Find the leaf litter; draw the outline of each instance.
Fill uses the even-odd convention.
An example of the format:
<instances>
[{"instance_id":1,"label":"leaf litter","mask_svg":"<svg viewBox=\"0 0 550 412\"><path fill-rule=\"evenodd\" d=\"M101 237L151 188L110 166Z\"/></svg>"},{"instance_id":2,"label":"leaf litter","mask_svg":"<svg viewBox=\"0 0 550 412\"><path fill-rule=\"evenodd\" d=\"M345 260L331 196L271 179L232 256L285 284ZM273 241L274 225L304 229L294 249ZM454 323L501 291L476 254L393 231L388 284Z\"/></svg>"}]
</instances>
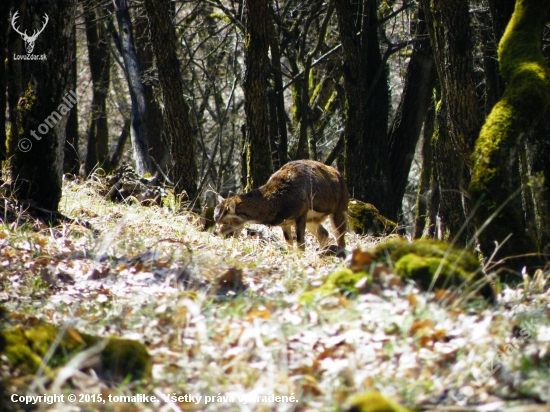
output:
<instances>
[{"instance_id":1,"label":"leaf litter","mask_svg":"<svg viewBox=\"0 0 550 412\"><path fill-rule=\"evenodd\" d=\"M365 265L370 255L357 253L354 263L319 254L315 239L308 235L305 253L287 249L270 237L252 236L225 239L201 229L200 217L191 213L175 211L167 207L114 203L104 200L91 185L66 182L60 212L87 220L98 233L68 225L37 230L3 227L0 231L0 304L4 305L7 326L42 320L101 336L112 335L145 343L153 360L152 377L139 383L110 384L102 381L89 368L75 369L64 377L65 386L46 377L34 385L36 393L71 392L129 395L137 393L172 396L153 404L135 403L127 410L276 411L341 411L352 395L375 389L408 405L453 410L457 407L490 404L500 411L515 403L549 402L550 312L547 274L541 273L528 292L505 287L498 303L494 307L482 304L455 306L441 304L435 293L423 293L412 284L395 280L390 267L379 268L372 278L379 285L354 298L335 295L319 297L309 304L300 302L299 294L319 286L328 275L353 265ZM370 250L384 239L347 234L349 249ZM204 400L197 404L182 398L184 394L201 395ZM292 397L297 402L273 402L270 395ZM101 410L119 410L119 405L106 403ZM53 410L70 410L69 405L57 404ZM205 395L215 399L205 404ZM92 402L79 408L94 407ZM28 392L30 385L20 384Z\"/></svg>"}]
</instances>

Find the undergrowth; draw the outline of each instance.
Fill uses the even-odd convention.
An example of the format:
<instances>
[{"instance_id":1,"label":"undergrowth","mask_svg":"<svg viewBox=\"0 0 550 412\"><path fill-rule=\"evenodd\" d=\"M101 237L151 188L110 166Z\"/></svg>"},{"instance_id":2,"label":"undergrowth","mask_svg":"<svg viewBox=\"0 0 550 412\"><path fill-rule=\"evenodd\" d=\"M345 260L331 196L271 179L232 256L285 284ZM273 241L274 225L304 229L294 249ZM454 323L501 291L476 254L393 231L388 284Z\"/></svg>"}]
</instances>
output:
<instances>
[{"instance_id":1,"label":"undergrowth","mask_svg":"<svg viewBox=\"0 0 550 412\"><path fill-rule=\"evenodd\" d=\"M348 262L318 253L316 240L308 234L305 252L287 249L279 228L272 229L280 241L268 241L254 237L224 238L201 230L200 219L194 214L157 206L145 207L107 201L98 195L93 183L66 182L60 207L62 214L89 221L94 231L70 223L55 227L9 224L0 224L0 303L4 309L3 328L45 321L60 327L66 325L87 334L133 339L145 344L152 359L152 377L143 380L112 383L101 379L84 363L59 368L66 375L65 385L55 385L54 376L9 376L5 364L0 371L9 389L21 394L102 394L102 397L142 394L159 398L161 402L99 403L90 400L55 406L59 409L77 406L82 410L287 411L342 411L353 395L375 389L411 407L475 405L524 398L548 403L550 350L549 300L547 289L529 292L504 286L503 293L494 306L478 302L451 306L432 293L420 292L411 281L395 287L373 289L356 297L340 295L318 296L301 303L299 295L321 286L328 275L347 268ZM385 239L347 234L348 249L370 250ZM222 289L219 279L224 276L240 284L239 289ZM272 396L293 397L297 402L276 402ZM500 366L496 371L487 366L498 361ZM202 397L200 403L191 401L190 395ZM42 405L38 409L47 410L53 405Z\"/></svg>"}]
</instances>

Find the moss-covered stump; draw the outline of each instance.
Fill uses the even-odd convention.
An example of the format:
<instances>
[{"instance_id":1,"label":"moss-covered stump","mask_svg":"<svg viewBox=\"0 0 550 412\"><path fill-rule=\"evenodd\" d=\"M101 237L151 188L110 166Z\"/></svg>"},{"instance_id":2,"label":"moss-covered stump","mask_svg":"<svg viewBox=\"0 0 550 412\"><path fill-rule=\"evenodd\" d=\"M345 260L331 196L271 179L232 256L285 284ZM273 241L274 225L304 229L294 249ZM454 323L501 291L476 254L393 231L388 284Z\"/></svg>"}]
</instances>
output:
<instances>
[{"instance_id":1,"label":"moss-covered stump","mask_svg":"<svg viewBox=\"0 0 550 412\"><path fill-rule=\"evenodd\" d=\"M348 412L409 412L411 411L398 403L390 399L385 397L379 392L375 391L371 391L356 396L352 401L351 407L348 410Z\"/></svg>"},{"instance_id":2,"label":"moss-covered stump","mask_svg":"<svg viewBox=\"0 0 550 412\"><path fill-rule=\"evenodd\" d=\"M522 221L521 213L511 199L516 192L511 174L515 162L518 145L545 112L550 101L550 78L545 60L540 50L542 35L550 2L546 0L517 0L513 14L499 45L499 62L502 76L506 84L506 89L502 98L494 107L481 130L473 155L473 175L469 190L474 204L479 206L473 220L479 229L487 222L491 222L480 235L481 249L485 256L490 257L495 250L495 241L500 244L495 260L510 256L522 256L505 262L507 267L517 272L524 266L537 266L541 260L536 256L537 248L534 235L527 233ZM513 235L508 241L502 244L509 235Z\"/></svg>"},{"instance_id":3,"label":"moss-covered stump","mask_svg":"<svg viewBox=\"0 0 550 412\"><path fill-rule=\"evenodd\" d=\"M453 246L449 243L427 239L420 239L411 243L401 238L396 238L380 244L371 251L364 252L358 249L354 250L350 263L350 268L339 271L330 275L320 287L303 293L300 298L301 302L308 303L312 302L315 296L326 296L338 293L348 297L354 297L359 294L370 291L373 283L384 286L400 285L402 282L395 279L412 280L424 291L436 289L453 289L469 296L479 291L483 297L490 301L494 300L493 287L489 284L489 279L483 273L479 262L470 251Z\"/></svg>"},{"instance_id":4,"label":"moss-covered stump","mask_svg":"<svg viewBox=\"0 0 550 412\"><path fill-rule=\"evenodd\" d=\"M71 328L67 328L56 347L44 370L46 374L54 373L55 368L65 365L69 359L81 351L97 345L99 352L97 361L92 366L99 376L110 381L120 382L129 377L133 380L137 380L149 376L151 371L151 360L146 348L139 342L111 337L107 338L101 338L86 334L80 333ZM57 340L60 330L54 326L46 323L40 323L34 326L17 326L0 332L0 354L5 356L12 377L35 374L38 370L47 353Z\"/></svg>"},{"instance_id":5,"label":"moss-covered stump","mask_svg":"<svg viewBox=\"0 0 550 412\"><path fill-rule=\"evenodd\" d=\"M348 207L348 212L350 227L351 230L358 234L368 234L376 236L384 236L393 232L397 226L396 223L384 217L375 206L353 198L349 200Z\"/></svg>"}]
</instances>

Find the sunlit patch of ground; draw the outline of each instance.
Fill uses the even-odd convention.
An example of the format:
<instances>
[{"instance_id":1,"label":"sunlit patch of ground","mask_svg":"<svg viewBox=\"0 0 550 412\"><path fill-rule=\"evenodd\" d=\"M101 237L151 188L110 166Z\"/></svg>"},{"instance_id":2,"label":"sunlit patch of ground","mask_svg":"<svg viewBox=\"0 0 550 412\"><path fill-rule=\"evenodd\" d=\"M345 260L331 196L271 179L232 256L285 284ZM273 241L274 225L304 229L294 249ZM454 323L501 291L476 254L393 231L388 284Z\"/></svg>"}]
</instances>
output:
<instances>
[{"instance_id":1,"label":"sunlit patch of ground","mask_svg":"<svg viewBox=\"0 0 550 412\"><path fill-rule=\"evenodd\" d=\"M495 308L480 304L453 308L435 302L432 295L420 293L413 285L362 295L353 301L342 296L329 296L304 306L297 301L302 292L319 285L325 276L346 266L339 258L319 256L315 239L308 235L305 253L286 248L279 228L272 229L280 243L245 237L224 239L201 229L198 217L164 208L109 203L100 197L92 184L68 183L64 186L61 213L89 221L97 233L78 226L44 228L38 232L21 227L0 226L0 299L8 313L8 323L13 325L33 317L98 335L115 335L145 342L153 359L153 378L145 382L110 386L96 378L92 371L72 372L69 385L54 389L48 380L35 379L34 393L97 394L116 396L142 394L162 398L159 403L124 404L132 410L272 411L340 411L353 394L375 388L409 405L444 405L448 407L492 403L499 408L503 400L528 397L521 402L548 401L550 390L550 337L548 292L525 296L524 291L507 289ZM237 295L217 293L217 279L230 271L242 274L243 291ZM347 247L369 249L383 239L347 234ZM98 406L103 410L121 410L121 403L107 402ZM68 410L70 405L57 403L54 410ZM98 407L93 401L82 409Z\"/></svg>"}]
</instances>

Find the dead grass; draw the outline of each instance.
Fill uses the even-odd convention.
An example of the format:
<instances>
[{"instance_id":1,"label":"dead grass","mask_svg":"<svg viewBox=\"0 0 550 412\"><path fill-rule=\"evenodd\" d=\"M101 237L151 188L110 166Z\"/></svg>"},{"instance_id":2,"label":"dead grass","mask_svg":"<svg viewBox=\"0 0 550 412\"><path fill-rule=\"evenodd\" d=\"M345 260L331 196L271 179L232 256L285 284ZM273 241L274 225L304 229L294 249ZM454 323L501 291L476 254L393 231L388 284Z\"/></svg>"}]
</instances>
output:
<instances>
[{"instance_id":1,"label":"dead grass","mask_svg":"<svg viewBox=\"0 0 550 412\"><path fill-rule=\"evenodd\" d=\"M87 369L71 372L68 386L53 387L49 378L34 377L32 389L20 385L30 394L102 394L103 400L111 396L146 394L163 398L159 403L77 403L79 410L288 411L341 411L351 395L374 388L411 406L441 405L448 408L466 405L484 404L525 397L548 403L550 350L549 293L532 293L527 300L522 290L507 289L496 307L471 306L450 310L434 301L433 295L422 294L412 286L363 295L353 301L337 295L314 301L310 306L297 303L301 292L319 285L325 276L346 266L346 262L316 253L316 241L308 234L306 252L288 251L282 242L266 243L256 238L222 238L201 230L197 216L187 213L176 214L168 208L115 204L101 199L91 182L83 185L70 182L65 184L60 212L89 221L97 231L96 235L76 225L37 230L0 226L0 301L8 312L7 326L23 322L33 317L98 335L115 335L145 342L153 359L153 377L147 381L108 386ZM216 279L232 268L241 270L245 290L236 297L215 294ZM382 239L347 234L348 248L370 249ZM40 410L69 410L70 404L41 405ZM269 395L294 397L298 402L275 402ZM202 396L200 403L185 402L185 395ZM175 395L181 399L165 400L163 395ZM282 239L278 228L273 231Z\"/></svg>"}]
</instances>

